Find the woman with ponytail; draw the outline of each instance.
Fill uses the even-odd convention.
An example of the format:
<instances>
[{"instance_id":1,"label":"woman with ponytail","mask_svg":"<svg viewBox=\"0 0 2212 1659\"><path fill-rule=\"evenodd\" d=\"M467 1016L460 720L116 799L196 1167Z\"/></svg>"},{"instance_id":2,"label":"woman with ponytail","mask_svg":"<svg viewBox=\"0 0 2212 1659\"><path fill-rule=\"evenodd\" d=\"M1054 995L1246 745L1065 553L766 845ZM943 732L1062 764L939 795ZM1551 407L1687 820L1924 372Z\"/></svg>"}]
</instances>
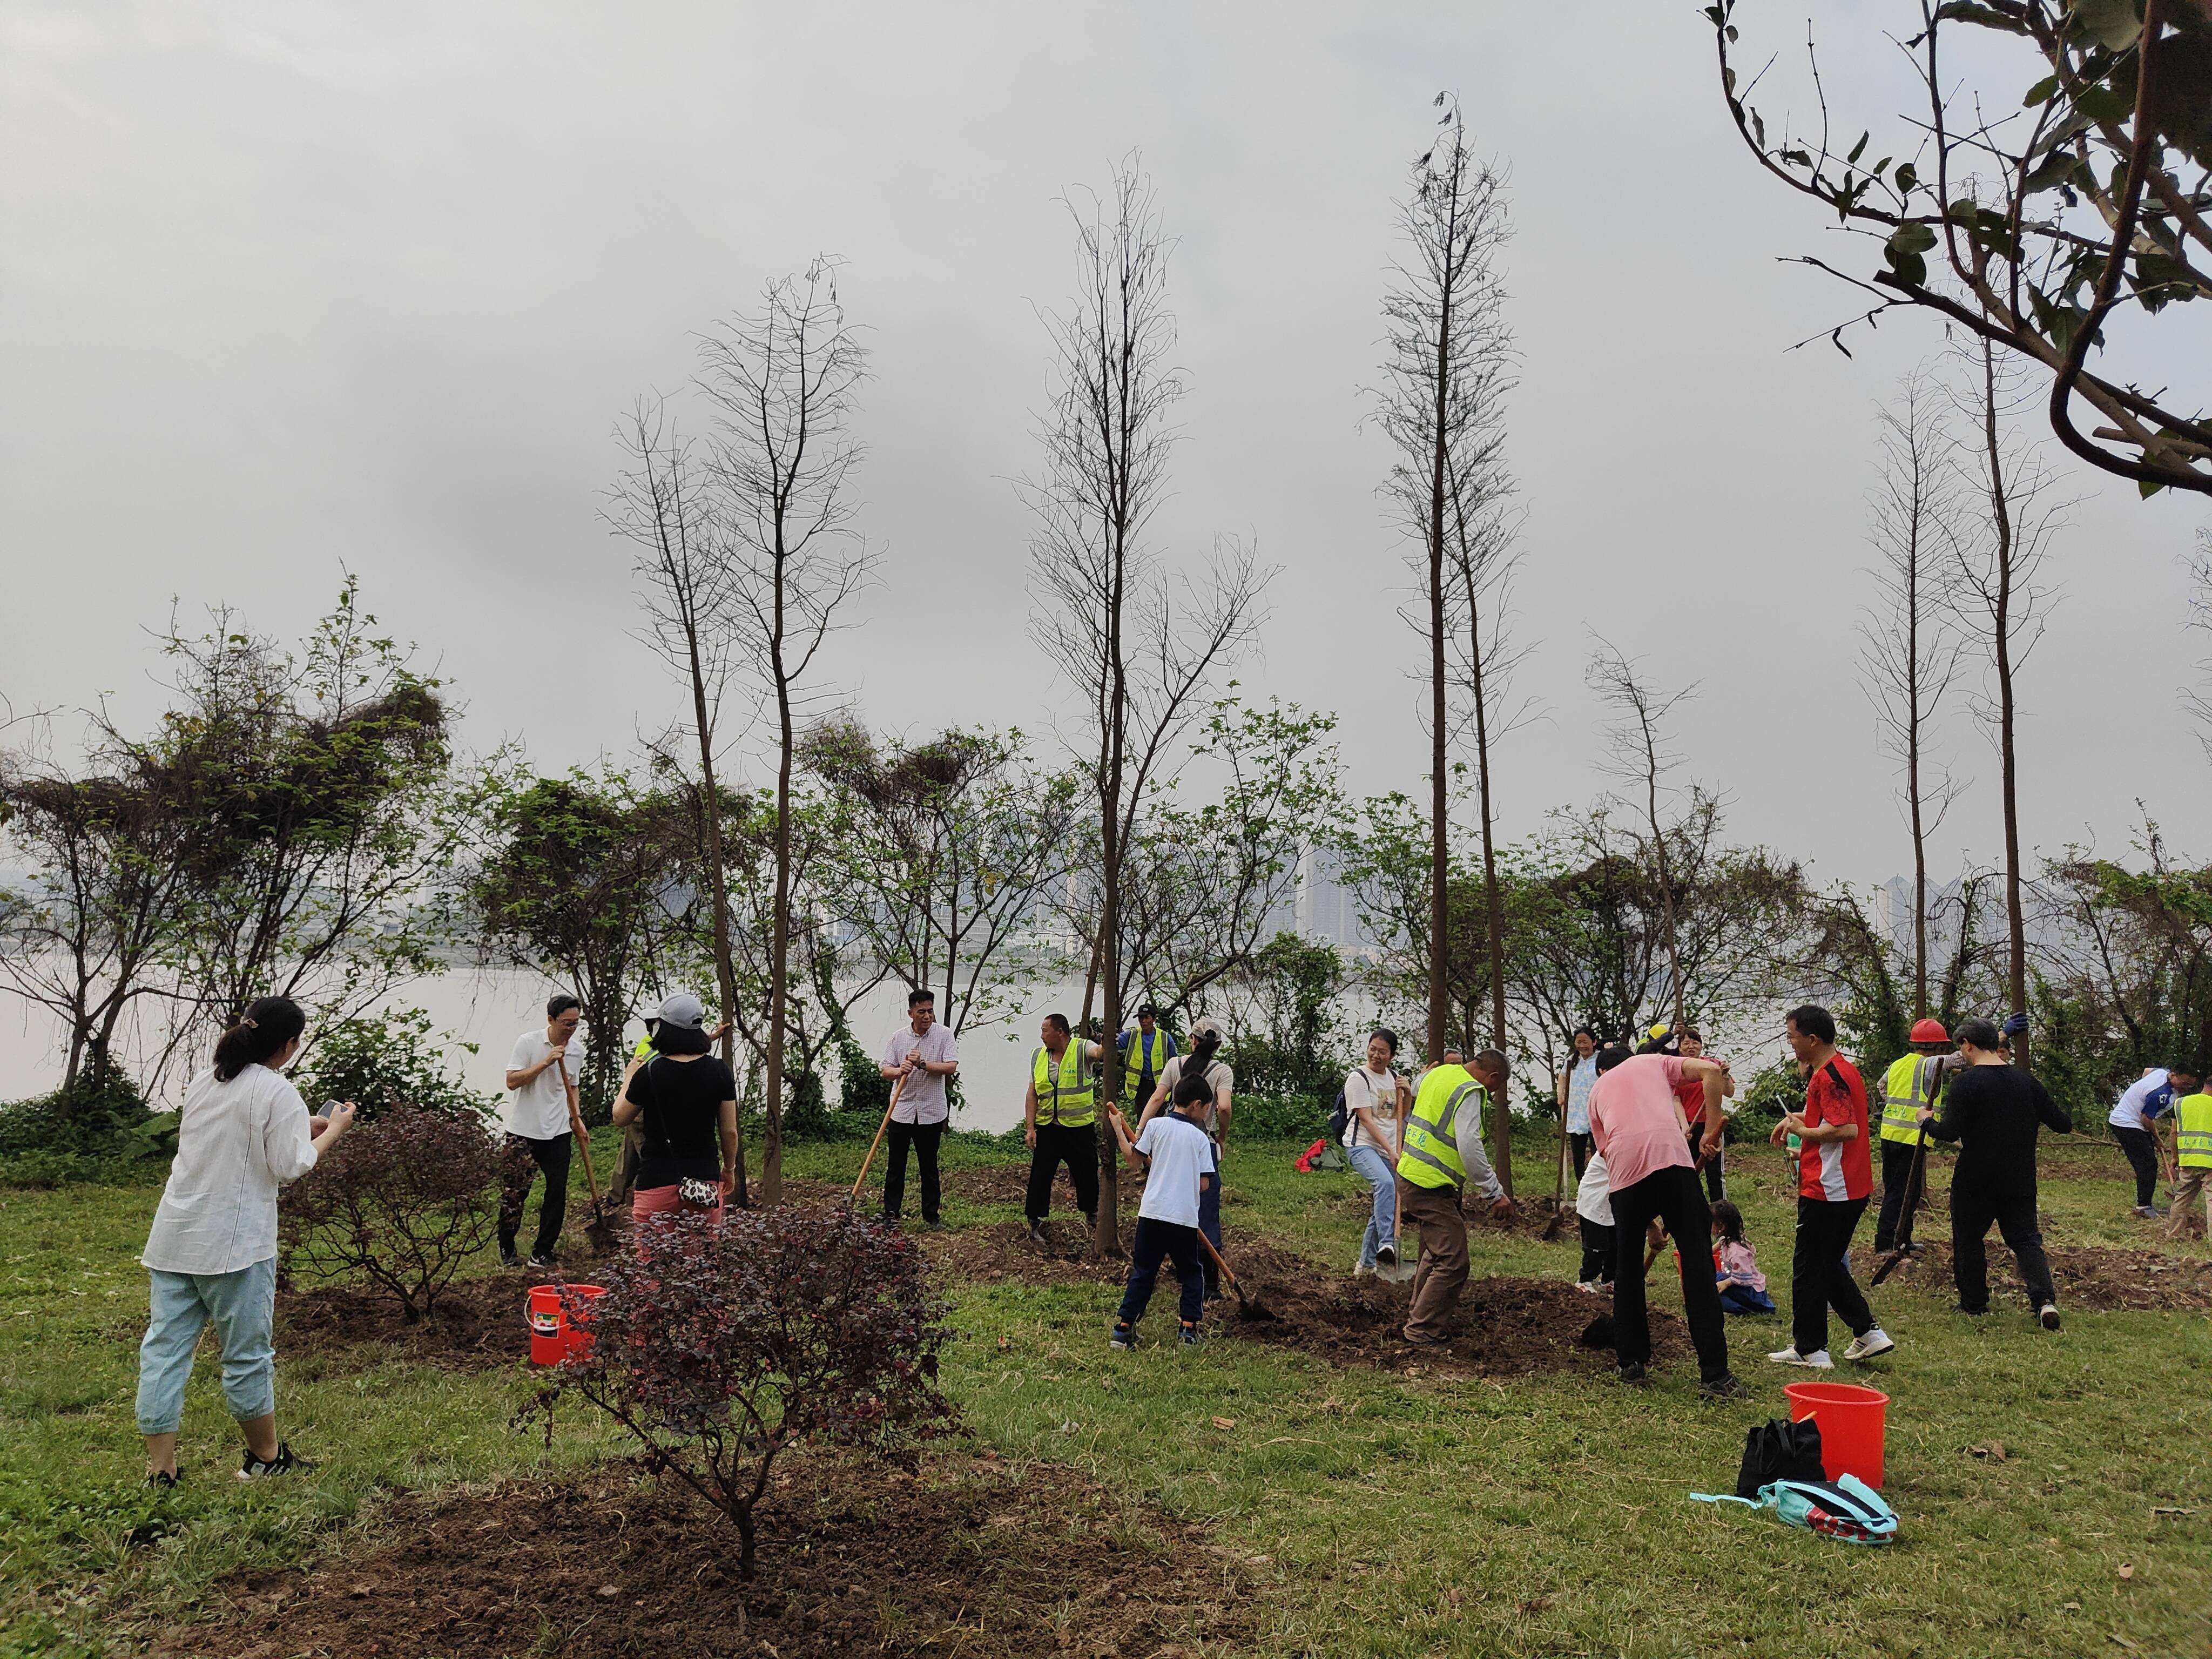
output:
<instances>
[{"instance_id":1,"label":"woman with ponytail","mask_svg":"<svg viewBox=\"0 0 2212 1659\"><path fill-rule=\"evenodd\" d=\"M179 1116L178 1150L142 1259L151 1279L149 1327L141 1346L137 1417L148 1449L148 1485L162 1489L177 1484L177 1442L185 1390L201 1333L212 1322L221 1338L223 1392L248 1445L239 1480L282 1474L305 1466L275 1432L273 1329L278 1188L313 1168L321 1152L346 1133L355 1119L352 1102L334 1105L327 1119L311 1116L298 1091L281 1073L298 1052L306 1019L298 1004L285 996L258 998L217 1042L210 1067L191 1084Z\"/></svg>"}]
</instances>

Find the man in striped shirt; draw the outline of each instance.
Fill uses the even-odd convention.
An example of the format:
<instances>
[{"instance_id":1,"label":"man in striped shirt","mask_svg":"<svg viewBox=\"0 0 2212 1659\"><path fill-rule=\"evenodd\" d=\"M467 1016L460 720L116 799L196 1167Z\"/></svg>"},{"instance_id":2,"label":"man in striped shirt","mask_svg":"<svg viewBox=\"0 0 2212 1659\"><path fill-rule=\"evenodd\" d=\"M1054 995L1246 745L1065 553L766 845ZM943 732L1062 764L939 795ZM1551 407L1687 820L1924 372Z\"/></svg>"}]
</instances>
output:
<instances>
[{"instance_id":1,"label":"man in striped shirt","mask_svg":"<svg viewBox=\"0 0 2212 1659\"><path fill-rule=\"evenodd\" d=\"M1786 1037L1808 1079L1805 1107L1782 1117L1771 1137L1778 1146L1792 1133L1801 1139L1799 1207L1792 1272L1793 1344L1767 1357L1775 1363L1819 1370L1832 1369L1826 1332L1831 1306L1854 1333L1844 1358L1861 1361L1890 1352L1895 1344L1881 1330L1846 1262L1852 1236L1872 1193L1872 1164L1866 1086L1859 1071L1836 1047L1836 1026L1829 1010L1807 1004L1787 1016Z\"/></svg>"}]
</instances>

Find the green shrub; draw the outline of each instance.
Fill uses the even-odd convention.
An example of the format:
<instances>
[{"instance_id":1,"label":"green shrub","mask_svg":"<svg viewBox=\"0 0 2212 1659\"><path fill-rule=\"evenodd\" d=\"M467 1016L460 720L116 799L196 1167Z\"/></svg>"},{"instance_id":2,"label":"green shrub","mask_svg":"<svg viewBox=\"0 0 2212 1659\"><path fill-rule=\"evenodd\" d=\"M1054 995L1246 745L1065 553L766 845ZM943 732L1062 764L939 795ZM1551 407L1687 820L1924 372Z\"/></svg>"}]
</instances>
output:
<instances>
[{"instance_id":1,"label":"green shrub","mask_svg":"<svg viewBox=\"0 0 2212 1659\"><path fill-rule=\"evenodd\" d=\"M446 1057L446 1044L433 1038L428 1013L410 1009L343 1020L318 1034L307 1063L295 1079L312 1109L319 1110L329 1103L349 1100L356 1103L364 1121L398 1102L448 1115L495 1116L500 1103L493 1097L474 1093ZM474 1045L459 1045L474 1053Z\"/></svg>"},{"instance_id":2,"label":"green shrub","mask_svg":"<svg viewBox=\"0 0 2212 1659\"><path fill-rule=\"evenodd\" d=\"M131 1079L116 1067L90 1070L73 1084L40 1097L0 1106L0 1185L51 1188L75 1182L108 1181L121 1182L150 1179L162 1172L175 1147L176 1115L149 1112Z\"/></svg>"}]
</instances>

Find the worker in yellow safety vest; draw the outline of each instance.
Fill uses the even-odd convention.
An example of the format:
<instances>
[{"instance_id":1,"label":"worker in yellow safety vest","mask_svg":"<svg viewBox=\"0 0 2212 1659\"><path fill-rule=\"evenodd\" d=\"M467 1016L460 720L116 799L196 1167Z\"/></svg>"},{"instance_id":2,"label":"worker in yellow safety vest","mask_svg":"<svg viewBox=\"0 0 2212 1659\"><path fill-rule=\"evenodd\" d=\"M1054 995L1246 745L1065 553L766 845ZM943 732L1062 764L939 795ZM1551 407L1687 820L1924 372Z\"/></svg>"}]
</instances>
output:
<instances>
[{"instance_id":1,"label":"worker in yellow safety vest","mask_svg":"<svg viewBox=\"0 0 2212 1659\"><path fill-rule=\"evenodd\" d=\"M1405 1128L1396 1170L1401 1224L1413 1222L1419 1230L1420 1249L1404 1335L1411 1342L1431 1346L1446 1340L1446 1323L1470 1274L1467 1228L1460 1194L1470 1179L1492 1203L1494 1218L1510 1214L1511 1202L1489 1163L1481 1141L1491 1093L1505 1086L1507 1058L1495 1048L1476 1054L1470 1067L1449 1051L1423 1075Z\"/></svg>"},{"instance_id":2,"label":"worker in yellow safety vest","mask_svg":"<svg viewBox=\"0 0 2212 1659\"><path fill-rule=\"evenodd\" d=\"M1873 1245L1877 1256L1890 1252L1898 1240L1909 1202L1917 1203L1918 1194L1909 1194L1916 1155L1924 1139L1917 1115L1921 1108L1937 1109L1945 1076L1956 1068L1951 1038L1941 1021L1923 1017L1910 1029L1910 1048L1891 1063L1886 1073L1880 1136L1882 1197ZM1916 1243L1908 1248L1917 1255L1921 1248Z\"/></svg>"},{"instance_id":3,"label":"worker in yellow safety vest","mask_svg":"<svg viewBox=\"0 0 2212 1659\"><path fill-rule=\"evenodd\" d=\"M2212 1232L2212 1093L2199 1091L2177 1099L2172 1114L2178 1179L2171 1192L2171 1206L2166 1231L2172 1237L2185 1237Z\"/></svg>"},{"instance_id":4,"label":"worker in yellow safety vest","mask_svg":"<svg viewBox=\"0 0 2212 1659\"><path fill-rule=\"evenodd\" d=\"M1099 1044L1073 1038L1066 1016L1053 1012L1043 1017L1040 1030L1041 1045L1032 1053L1030 1080L1024 1099L1024 1138L1032 1155L1024 1202L1030 1241L1042 1246L1049 1243L1041 1225L1049 1212L1052 1184L1060 1165L1065 1162L1075 1188L1078 1206L1088 1222L1094 1222L1098 1201L1099 1155L1096 1127L1097 1061L1103 1053Z\"/></svg>"}]
</instances>

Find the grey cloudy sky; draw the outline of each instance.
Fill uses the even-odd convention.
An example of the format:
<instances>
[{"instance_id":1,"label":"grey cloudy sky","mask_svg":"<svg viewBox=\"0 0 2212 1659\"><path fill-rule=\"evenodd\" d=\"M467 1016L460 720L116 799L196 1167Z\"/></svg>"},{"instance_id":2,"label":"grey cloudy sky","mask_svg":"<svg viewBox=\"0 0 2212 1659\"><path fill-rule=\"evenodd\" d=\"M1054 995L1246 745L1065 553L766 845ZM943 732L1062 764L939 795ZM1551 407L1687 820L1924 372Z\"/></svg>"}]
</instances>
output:
<instances>
[{"instance_id":1,"label":"grey cloudy sky","mask_svg":"<svg viewBox=\"0 0 2212 1659\"><path fill-rule=\"evenodd\" d=\"M1072 267L1059 195L1140 146L1172 230L1188 428L1161 535L1171 557L1234 532L1284 568L1251 688L1337 710L1354 787L1419 787L1413 640L1395 618L1403 561L1374 491L1388 456L1358 420L1374 371L1393 198L1429 136L1432 94L1456 87L1480 144L1510 163L1517 234L1507 259L1523 365L1510 441L1527 514L1520 627L1534 646L1521 684L1547 712L1500 757L1506 832L1602 789L1583 670L1597 629L1705 690L1680 720L1691 772L1730 794L1735 832L1813 859L1820 875L1875 880L1909 862L1853 669L1875 405L1939 335L1902 316L1838 354L1784 348L1850 313L1844 292L1774 256L1835 246L1816 215L1760 180L1723 119L1705 27L1688 4L1109 5L39 4L0 5L0 465L7 502L0 688L17 708L81 706L104 691L141 716L155 708L143 629L224 600L263 629L296 634L354 568L383 620L440 663L466 702L472 745L520 737L543 766L624 752L677 703L642 646L625 555L595 516L617 461L611 422L640 391L681 385L695 332L822 249L849 258L843 292L875 347L860 488L883 575L830 670L876 723L912 731L962 720L1048 726L1058 692L1027 636L1027 523L1008 482L1033 465L1046 343L1033 307L1061 300ZM2196 678L2183 566L2202 507L2089 477L2052 567L2063 595L2025 679L2026 827L2045 849L2087 835L2121 848L2140 795L2197 855L2212 789L2179 693ZM1819 9L1837 102L1897 109L1899 72L1861 0ZM1999 848L1993 764L1963 714L1952 733L1969 790L1944 834L1987 859ZM1778 47L1802 39L1801 8L1744 8Z\"/></svg>"}]
</instances>

